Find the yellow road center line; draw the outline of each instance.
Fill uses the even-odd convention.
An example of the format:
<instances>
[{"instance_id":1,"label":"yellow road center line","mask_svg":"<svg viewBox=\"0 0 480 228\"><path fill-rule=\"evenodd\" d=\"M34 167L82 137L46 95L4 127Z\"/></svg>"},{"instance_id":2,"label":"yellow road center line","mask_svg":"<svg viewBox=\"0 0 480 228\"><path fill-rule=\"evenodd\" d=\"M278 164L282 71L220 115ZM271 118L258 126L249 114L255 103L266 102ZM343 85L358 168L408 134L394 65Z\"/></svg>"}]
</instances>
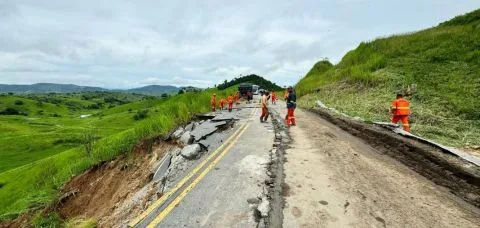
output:
<instances>
[{"instance_id":1,"label":"yellow road center line","mask_svg":"<svg viewBox=\"0 0 480 228\"><path fill-rule=\"evenodd\" d=\"M220 152L221 152L224 147L241 131L243 127L245 127L247 123L242 124L229 138L212 153L186 176L180 181L171 189L160 198L151 205L143 212L128 224L129 227L134 227L144 219L158 207L163 204L166 200L176 192L202 168L215 156ZM255 108L250 114L250 116L254 116L257 111Z\"/></svg>"},{"instance_id":2,"label":"yellow road center line","mask_svg":"<svg viewBox=\"0 0 480 228\"><path fill-rule=\"evenodd\" d=\"M192 189L207 175L214 167L230 150L236 142L243 134L246 130L250 124L249 122L243 129L229 145L222 152L215 160L211 162L207 168L188 186L159 214L147 227L147 228L151 228L155 227L174 209Z\"/></svg>"}]
</instances>

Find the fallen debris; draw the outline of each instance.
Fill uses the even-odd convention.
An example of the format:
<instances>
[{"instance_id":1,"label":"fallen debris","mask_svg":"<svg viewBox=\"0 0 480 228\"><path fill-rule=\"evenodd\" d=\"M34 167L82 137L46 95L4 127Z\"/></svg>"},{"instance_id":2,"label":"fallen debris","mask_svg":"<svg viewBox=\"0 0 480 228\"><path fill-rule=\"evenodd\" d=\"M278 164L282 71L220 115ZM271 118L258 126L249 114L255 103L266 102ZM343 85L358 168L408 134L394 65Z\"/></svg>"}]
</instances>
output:
<instances>
[{"instance_id":1,"label":"fallen debris","mask_svg":"<svg viewBox=\"0 0 480 228\"><path fill-rule=\"evenodd\" d=\"M194 136L191 135L190 131L185 131L182 135L179 140L183 145L187 145L192 144L194 140Z\"/></svg>"},{"instance_id":2,"label":"fallen debris","mask_svg":"<svg viewBox=\"0 0 480 228\"><path fill-rule=\"evenodd\" d=\"M238 118L236 118L236 114L234 113L229 112L225 112L220 114L219 114L214 117L214 118L210 120L213 121L225 121L238 120Z\"/></svg>"},{"instance_id":3,"label":"fallen debris","mask_svg":"<svg viewBox=\"0 0 480 228\"><path fill-rule=\"evenodd\" d=\"M171 162L172 155L171 153L167 153L162 159L159 163L155 172L153 176L152 181L159 181L166 173Z\"/></svg>"},{"instance_id":4,"label":"fallen debris","mask_svg":"<svg viewBox=\"0 0 480 228\"><path fill-rule=\"evenodd\" d=\"M185 130L183 129L185 128L180 127L178 129L173 132L172 137L175 139L179 139L181 137Z\"/></svg>"},{"instance_id":5,"label":"fallen debris","mask_svg":"<svg viewBox=\"0 0 480 228\"><path fill-rule=\"evenodd\" d=\"M206 138L204 137L208 136L217 131L217 128L221 126L225 125L228 123L225 121L214 122L208 121L206 121L202 123L191 132L191 134L195 139L196 142L200 141L200 140Z\"/></svg>"},{"instance_id":6,"label":"fallen debris","mask_svg":"<svg viewBox=\"0 0 480 228\"><path fill-rule=\"evenodd\" d=\"M188 145L183 148L181 152L181 154L184 158L189 159L195 159L198 155L201 150L201 146L198 144L191 144L193 145Z\"/></svg>"}]
</instances>

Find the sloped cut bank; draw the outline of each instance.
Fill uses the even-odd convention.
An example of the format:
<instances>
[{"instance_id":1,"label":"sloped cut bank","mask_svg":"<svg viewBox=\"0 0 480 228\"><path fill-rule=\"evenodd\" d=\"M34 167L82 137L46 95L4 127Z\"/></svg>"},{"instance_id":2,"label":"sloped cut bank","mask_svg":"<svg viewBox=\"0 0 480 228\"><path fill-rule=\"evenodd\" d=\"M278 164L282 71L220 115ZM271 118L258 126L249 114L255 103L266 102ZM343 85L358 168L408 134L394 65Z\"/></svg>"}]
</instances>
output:
<instances>
[{"instance_id":1,"label":"sloped cut bank","mask_svg":"<svg viewBox=\"0 0 480 228\"><path fill-rule=\"evenodd\" d=\"M451 154L445 153L437 148L425 144L412 139L403 137L377 126L373 126L344 117L333 115L324 109L318 108L314 108L309 110L337 126L355 136L362 139L367 143L379 151L392 157L439 185L448 188L450 192L476 207L480 208L480 167L477 166Z\"/></svg>"}]
</instances>

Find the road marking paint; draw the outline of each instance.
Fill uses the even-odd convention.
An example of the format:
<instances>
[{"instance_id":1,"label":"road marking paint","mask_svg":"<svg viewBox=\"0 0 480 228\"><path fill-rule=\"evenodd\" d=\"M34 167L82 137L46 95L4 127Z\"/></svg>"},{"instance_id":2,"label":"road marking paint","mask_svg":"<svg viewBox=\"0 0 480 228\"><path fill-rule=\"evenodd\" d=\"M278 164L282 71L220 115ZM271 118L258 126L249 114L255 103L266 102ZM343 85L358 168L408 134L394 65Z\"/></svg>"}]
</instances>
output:
<instances>
[{"instance_id":1,"label":"road marking paint","mask_svg":"<svg viewBox=\"0 0 480 228\"><path fill-rule=\"evenodd\" d=\"M148 228L156 227L182 200L214 167L230 150L236 142L241 137L251 123L248 123L243 129L229 145L221 153L215 160L211 162L207 168L188 186L159 214L147 227Z\"/></svg>"},{"instance_id":2,"label":"road marking paint","mask_svg":"<svg viewBox=\"0 0 480 228\"><path fill-rule=\"evenodd\" d=\"M229 144L232 139L234 139L237 134L245 127L247 123L244 123L221 145L196 167L186 176L180 181L171 189L160 198L151 205L143 212L128 224L129 227L133 227L137 225L157 208L160 206L176 192L189 180L214 157L221 152L224 147ZM253 116L257 113L257 109L253 109L249 116Z\"/></svg>"}]
</instances>

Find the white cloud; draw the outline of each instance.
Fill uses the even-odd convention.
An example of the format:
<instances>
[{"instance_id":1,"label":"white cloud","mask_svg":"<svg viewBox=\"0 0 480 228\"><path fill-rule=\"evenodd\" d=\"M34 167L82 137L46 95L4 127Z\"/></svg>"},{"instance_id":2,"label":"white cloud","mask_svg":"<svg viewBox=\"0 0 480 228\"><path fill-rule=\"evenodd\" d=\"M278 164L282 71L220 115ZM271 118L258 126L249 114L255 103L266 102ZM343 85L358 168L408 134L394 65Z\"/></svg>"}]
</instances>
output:
<instances>
[{"instance_id":1,"label":"white cloud","mask_svg":"<svg viewBox=\"0 0 480 228\"><path fill-rule=\"evenodd\" d=\"M22 0L0 0L0 83L13 83L26 84L40 82L56 82L103 86L110 88L128 88L150 84L190 85L207 87L242 74L257 73L282 85L293 84L310 69L317 60L327 57L336 63L350 49L357 46L359 42L380 36L416 30L435 25L444 20L480 7L480 1L459 0L454 3L448 0L402 1L364 0L313 0L291 1L284 0L256 1L252 0L236 1L206 0L159 1L149 0L132 1L122 0L113 2L92 0L76 1L46 0L42 1Z\"/></svg>"}]
</instances>

